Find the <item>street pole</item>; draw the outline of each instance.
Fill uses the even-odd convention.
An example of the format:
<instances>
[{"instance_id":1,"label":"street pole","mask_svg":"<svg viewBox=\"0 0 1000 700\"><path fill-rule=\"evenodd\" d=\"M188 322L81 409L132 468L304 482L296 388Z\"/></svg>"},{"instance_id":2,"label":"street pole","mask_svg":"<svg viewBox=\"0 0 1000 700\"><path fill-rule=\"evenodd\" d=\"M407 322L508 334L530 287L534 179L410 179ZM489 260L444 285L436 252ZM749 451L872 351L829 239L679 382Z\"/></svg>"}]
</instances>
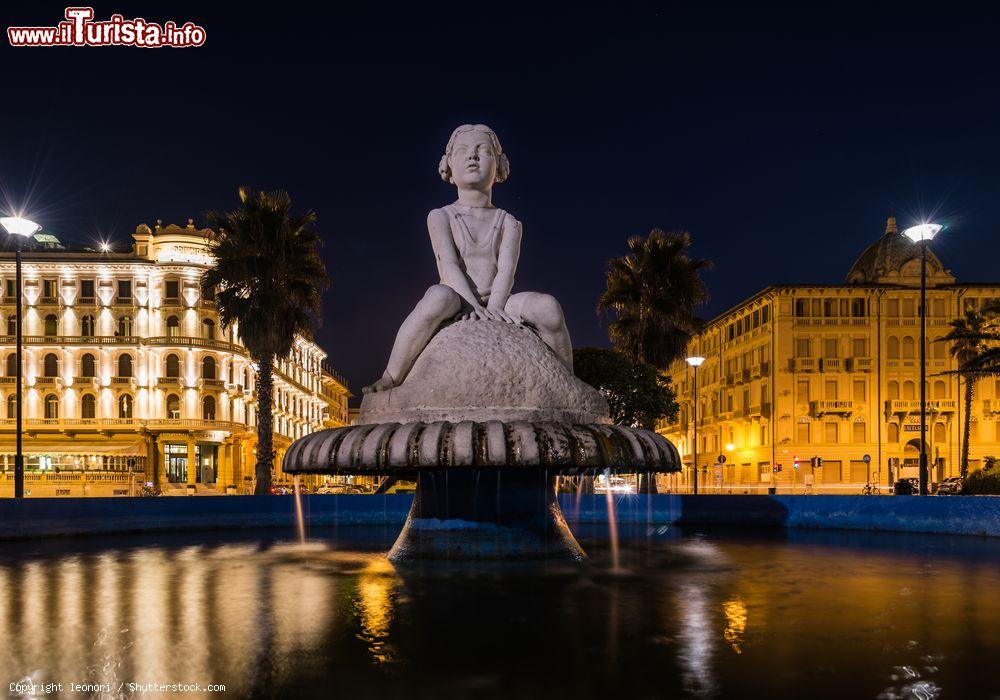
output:
<instances>
[{"instance_id":1,"label":"street pole","mask_svg":"<svg viewBox=\"0 0 1000 700\"><path fill-rule=\"evenodd\" d=\"M14 493L15 498L24 498L24 461L22 439L22 412L23 400L22 377L23 372L22 361L22 273L21 250L21 236L18 236L16 246L16 271L15 275L16 297L16 451L14 467L15 476Z\"/></svg>"},{"instance_id":2,"label":"street pole","mask_svg":"<svg viewBox=\"0 0 1000 700\"><path fill-rule=\"evenodd\" d=\"M698 365L693 366L693 392L694 396L693 405L693 441L692 445L693 465L693 493L698 494L698 476L697 453L697 432L698 410L698 388L697 379Z\"/></svg>"},{"instance_id":3,"label":"street pole","mask_svg":"<svg viewBox=\"0 0 1000 700\"><path fill-rule=\"evenodd\" d=\"M928 241L924 240L920 243L921 251L920 321L920 447L919 470L919 492L921 496L928 495L928 471L926 441L926 253Z\"/></svg>"}]
</instances>

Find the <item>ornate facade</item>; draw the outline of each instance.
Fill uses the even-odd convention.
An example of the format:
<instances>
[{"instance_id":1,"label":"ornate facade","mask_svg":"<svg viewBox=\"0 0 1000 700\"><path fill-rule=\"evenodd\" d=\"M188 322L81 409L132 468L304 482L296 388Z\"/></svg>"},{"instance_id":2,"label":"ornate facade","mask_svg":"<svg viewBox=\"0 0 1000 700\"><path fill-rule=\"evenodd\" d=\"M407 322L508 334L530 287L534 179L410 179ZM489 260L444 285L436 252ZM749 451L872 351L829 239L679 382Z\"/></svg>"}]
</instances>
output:
<instances>
[{"instance_id":1,"label":"ornate facade","mask_svg":"<svg viewBox=\"0 0 1000 700\"><path fill-rule=\"evenodd\" d=\"M773 285L712 320L687 351L708 358L698 371L698 446L699 483L709 491L754 491L776 480L779 487L855 493L870 481L886 485L901 477L917 477L919 449L919 297L920 269L919 248L900 233L891 217L883 236L865 250L851 268L843 285ZM938 341L954 318L1000 300L1000 284L958 284L934 253L928 250L926 389L928 418L927 447L932 482L959 474L964 382L956 373L947 343ZM971 414L970 469L977 469L985 455L1000 455L1000 382L990 379L977 382ZM692 369L682 360L669 370L681 407L677 420L658 429L676 444L685 460L685 471L675 486L683 490L691 485L693 426Z\"/></svg>"},{"instance_id":2,"label":"ornate facade","mask_svg":"<svg viewBox=\"0 0 1000 700\"><path fill-rule=\"evenodd\" d=\"M166 493L244 493L251 487L256 437L255 368L239 338L238 328L224 330L220 324L212 296L201 294L200 277L212 261L207 245L211 230L198 230L190 220L187 226L138 226L130 253L66 248L50 235L38 236L30 251L23 253L24 433L27 490L33 495L125 495L148 483ZM346 424L348 390L345 382L326 365L326 353L311 341L299 337L290 356L275 364L275 443L280 455L291 441L319 428ZM3 295L0 306L6 333L0 341L2 406L0 410L0 488L12 492L15 431L15 287L13 254L0 255Z\"/></svg>"}]
</instances>

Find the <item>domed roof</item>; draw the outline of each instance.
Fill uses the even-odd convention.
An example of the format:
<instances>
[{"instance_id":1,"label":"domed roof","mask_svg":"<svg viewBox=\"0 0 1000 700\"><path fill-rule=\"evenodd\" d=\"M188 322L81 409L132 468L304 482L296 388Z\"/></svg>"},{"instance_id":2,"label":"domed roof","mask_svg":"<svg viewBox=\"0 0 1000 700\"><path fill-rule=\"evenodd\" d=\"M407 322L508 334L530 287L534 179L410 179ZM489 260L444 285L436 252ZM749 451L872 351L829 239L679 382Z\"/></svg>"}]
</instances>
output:
<instances>
[{"instance_id":1,"label":"domed roof","mask_svg":"<svg viewBox=\"0 0 1000 700\"><path fill-rule=\"evenodd\" d=\"M897 282L900 276L904 276L903 268L910 260L920 260L920 247L906 236L899 232L895 217L889 217L883 236L866 248L852 266L846 278L847 284L872 284L889 281ZM943 266L939 258L928 247L927 256L927 265L930 273L943 271Z\"/></svg>"}]
</instances>

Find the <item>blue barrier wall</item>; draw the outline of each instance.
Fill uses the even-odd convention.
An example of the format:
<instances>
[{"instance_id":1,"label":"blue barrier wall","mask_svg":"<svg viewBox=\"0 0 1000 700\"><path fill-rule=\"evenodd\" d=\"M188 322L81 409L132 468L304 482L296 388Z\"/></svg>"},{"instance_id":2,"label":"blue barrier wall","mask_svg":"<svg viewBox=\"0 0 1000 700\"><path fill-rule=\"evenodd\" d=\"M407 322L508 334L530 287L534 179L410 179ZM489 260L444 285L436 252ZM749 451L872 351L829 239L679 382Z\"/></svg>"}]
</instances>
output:
<instances>
[{"instance_id":1,"label":"blue barrier wall","mask_svg":"<svg viewBox=\"0 0 1000 700\"><path fill-rule=\"evenodd\" d=\"M1000 536L1000 496L927 497L662 495L619 495L612 497L618 522L656 526L671 524L866 530ZM0 539L122 532L294 526L294 498L268 496L199 497L0 499ZM303 511L309 525L403 525L413 496L395 493L391 495L315 495L303 497ZM605 523L608 519L607 498L603 495L561 495L560 504L571 527L577 523Z\"/></svg>"}]
</instances>

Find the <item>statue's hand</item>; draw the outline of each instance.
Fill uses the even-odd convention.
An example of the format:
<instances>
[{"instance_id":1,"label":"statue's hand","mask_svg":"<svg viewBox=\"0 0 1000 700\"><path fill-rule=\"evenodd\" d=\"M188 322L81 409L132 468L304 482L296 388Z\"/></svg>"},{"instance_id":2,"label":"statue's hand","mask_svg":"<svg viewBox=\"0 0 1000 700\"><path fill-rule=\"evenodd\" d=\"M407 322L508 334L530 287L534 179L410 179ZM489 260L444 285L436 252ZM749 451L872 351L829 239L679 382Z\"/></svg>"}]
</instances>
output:
<instances>
[{"instance_id":1,"label":"statue's hand","mask_svg":"<svg viewBox=\"0 0 1000 700\"><path fill-rule=\"evenodd\" d=\"M520 322L510 315L506 313L503 309L493 308L487 307L487 311L492 315L493 320L500 321L511 324L516 324Z\"/></svg>"},{"instance_id":2,"label":"statue's hand","mask_svg":"<svg viewBox=\"0 0 1000 700\"><path fill-rule=\"evenodd\" d=\"M484 307L480 305L476 305L472 307L470 311L460 313L455 319L461 321L466 320L494 320L490 312Z\"/></svg>"}]
</instances>

